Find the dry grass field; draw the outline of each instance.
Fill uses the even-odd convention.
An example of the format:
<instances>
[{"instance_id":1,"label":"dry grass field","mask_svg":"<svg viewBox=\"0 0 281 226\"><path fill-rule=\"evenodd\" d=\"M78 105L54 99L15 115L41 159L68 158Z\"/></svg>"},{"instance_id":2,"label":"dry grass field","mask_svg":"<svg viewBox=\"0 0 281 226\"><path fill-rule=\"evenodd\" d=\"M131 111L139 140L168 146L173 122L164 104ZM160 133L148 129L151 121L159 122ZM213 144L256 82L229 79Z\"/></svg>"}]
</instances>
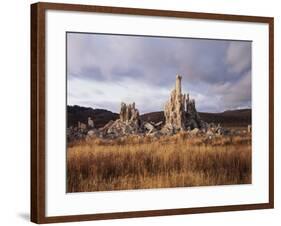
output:
<instances>
[{"instance_id":1,"label":"dry grass field","mask_svg":"<svg viewBox=\"0 0 281 226\"><path fill-rule=\"evenodd\" d=\"M225 185L234 184L246 184L251 183L251 134L236 135L228 136L220 136L210 139L205 136L197 136L191 137L188 133L182 132L172 136L164 136L159 138L147 137L136 137L132 136L113 140L104 140L97 138L85 141L80 141L69 145L67 152L67 192L79 192L102 191L134 189L180 187L197 186Z\"/></svg>"}]
</instances>

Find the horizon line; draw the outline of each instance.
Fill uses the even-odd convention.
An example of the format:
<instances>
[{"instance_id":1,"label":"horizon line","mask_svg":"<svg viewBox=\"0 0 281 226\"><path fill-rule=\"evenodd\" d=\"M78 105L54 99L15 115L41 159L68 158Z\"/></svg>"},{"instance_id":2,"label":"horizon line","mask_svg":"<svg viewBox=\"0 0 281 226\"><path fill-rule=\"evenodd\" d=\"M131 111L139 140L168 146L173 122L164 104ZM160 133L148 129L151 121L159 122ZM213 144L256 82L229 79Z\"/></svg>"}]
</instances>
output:
<instances>
[{"instance_id":1,"label":"horizon line","mask_svg":"<svg viewBox=\"0 0 281 226\"><path fill-rule=\"evenodd\" d=\"M241 108L229 109L221 111L216 112L200 111L196 111L199 113L211 113L209 114L223 113L228 111L232 111L247 110L252 110L252 107L244 107L246 108ZM90 108L94 110L104 110L109 111L116 114L120 114L118 112L112 111L105 108L96 108L89 106L84 106L75 104L73 105L68 105L68 104L65 106L70 107L75 107L75 106L77 107ZM158 111L153 111L142 113L141 115L157 112L164 112L164 110L160 110Z\"/></svg>"}]
</instances>

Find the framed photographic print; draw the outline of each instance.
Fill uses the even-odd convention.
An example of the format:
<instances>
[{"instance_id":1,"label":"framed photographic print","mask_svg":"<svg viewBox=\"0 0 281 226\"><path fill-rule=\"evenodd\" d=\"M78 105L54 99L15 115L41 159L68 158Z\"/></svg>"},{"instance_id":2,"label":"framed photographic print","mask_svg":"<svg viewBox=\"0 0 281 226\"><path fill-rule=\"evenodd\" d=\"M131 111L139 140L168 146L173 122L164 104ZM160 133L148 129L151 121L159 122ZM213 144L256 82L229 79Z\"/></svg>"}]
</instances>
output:
<instances>
[{"instance_id":1,"label":"framed photographic print","mask_svg":"<svg viewBox=\"0 0 281 226\"><path fill-rule=\"evenodd\" d=\"M263 17L112 7L47 3L31 4L31 220L36 223L44 223L154 216L274 208L273 116L273 18Z\"/></svg>"}]
</instances>

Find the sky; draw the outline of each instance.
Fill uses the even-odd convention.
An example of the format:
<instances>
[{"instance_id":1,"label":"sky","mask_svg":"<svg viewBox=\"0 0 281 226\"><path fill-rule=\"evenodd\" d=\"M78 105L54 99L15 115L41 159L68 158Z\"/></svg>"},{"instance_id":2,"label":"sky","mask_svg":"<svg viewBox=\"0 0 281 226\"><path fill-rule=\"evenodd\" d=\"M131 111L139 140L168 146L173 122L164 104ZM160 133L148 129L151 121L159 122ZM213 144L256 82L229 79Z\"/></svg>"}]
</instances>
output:
<instances>
[{"instance_id":1,"label":"sky","mask_svg":"<svg viewBox=\"0 0 281 226\"><path fill-rule=\"evenodd\" d=\"M165 103L169 98L171 90L175 87L175 79L177 74L182 75L182 93L189 93L191 98L195 98L197 110L201 112L221 112L228 110L247 108L251 108L251 41L244 41L199 39L164 37L135 36L80 33L67 33L67 104L88 107L105 109L115 112L119 112L121 102L130 103L134 102L141 114L156 111L162 111Z\"/></svg>"}]
</instances>

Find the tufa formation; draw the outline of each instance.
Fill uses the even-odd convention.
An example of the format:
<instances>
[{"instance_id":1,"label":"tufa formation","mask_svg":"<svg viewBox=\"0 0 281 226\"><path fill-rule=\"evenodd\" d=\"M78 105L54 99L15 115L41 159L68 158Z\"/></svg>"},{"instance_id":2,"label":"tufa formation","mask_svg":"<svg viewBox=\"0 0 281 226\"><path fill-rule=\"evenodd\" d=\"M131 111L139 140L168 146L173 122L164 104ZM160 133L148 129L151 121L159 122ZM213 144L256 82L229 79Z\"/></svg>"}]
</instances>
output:
<instances>
[{"instance_id":1,"label":"tufa formation","mask_svg":"<svg viewBox=\"0 0 281 226\"><path fill-rule=\"evenodd\" d=\"M228 131L219 125L209 124L201 120L195 106L195 100L190 98L188 93L183 94L181 85L182 77L177 75L174 89L171 91L170 96L164 107L164 113L165 121L155 122L141 121L139 112L134 103L128 104L122 102L120 108L119 119L109 121L104 127L97 129L94 125L94 120L89 117L87 125L78 121L78 127L72 128L68 128L67 135L69 141L84 138L98 137L103 138L108 138L112 139L129 135L144 136L151 136L158 137L164 135L171 135L181 131L191 131L188 133L192 136L199 134L204 134L209 137L215 135L223 135L228 133ZM247 129L251 131L251 128Z\"/></svg>"},{"instance_id":2,"label":"tufa formation","mask_svg":"<svg viewBox=\"0 0 281 226\"><path fill-rule=\"evenodd\" d=\"M162 130L165 131L173 131L188 130L196 128L200 128L200 129L204 126L204 122L201 120L199 115L196 110L195 105L195 100L189 98L189 94L182 94L181 83L182 78L180 75L176 75L176 81L175 88L171 91L170 97L168 101L164 107L165 125Z\"/></svg>"},{"instance_id":3,"label":"tufa formation","mask_svg":"<svg viewBox=\"0 0 281 226\"><path fill-rule=\"evenodd\" d=\"M141 132L141 126L140 128L141 123L138 109L136 109L135 104L136 103L129 104L121 103L119 118L115 121L111 121L104 126L103 128L99 129L100 136L105 137L115 138L121 136L132 134L137 134Z\"/></svg>"}]
</instances>

